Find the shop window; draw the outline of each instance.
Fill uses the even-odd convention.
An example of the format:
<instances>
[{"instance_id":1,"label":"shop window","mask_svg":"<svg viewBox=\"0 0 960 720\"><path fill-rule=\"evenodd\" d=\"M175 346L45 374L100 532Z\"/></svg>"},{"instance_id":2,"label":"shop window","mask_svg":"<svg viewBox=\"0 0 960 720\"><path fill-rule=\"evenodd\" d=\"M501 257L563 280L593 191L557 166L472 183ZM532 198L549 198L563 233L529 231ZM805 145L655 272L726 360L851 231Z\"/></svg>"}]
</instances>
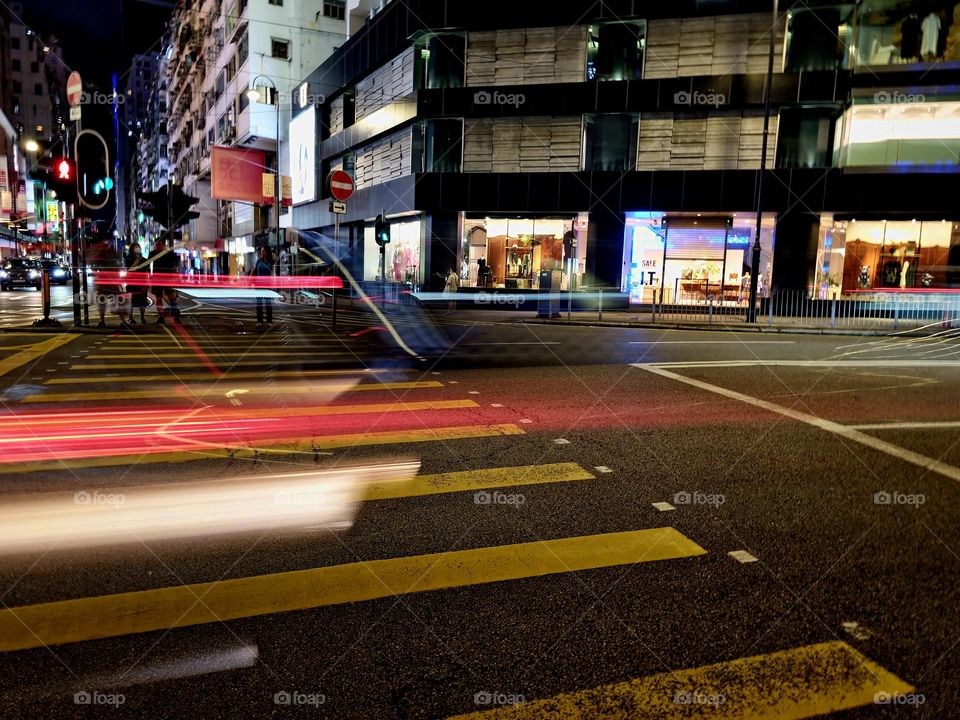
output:
<instances>
[{"instance_id":1,"label":"shop window","mask_svg":"<svg viewBox=\"0 0 960 720\"><path fill-rule=\"evenodd\" d=\"M426 123L424 141L424 170L430 172L446 172L455 173L461 171L462 162L463 130L463 120L459 119L451 119L431 120Z\"/></svg>"},{"instance_id":2,"label":"shop window","mask_svg":"<svg viewBox=\"0 0 960 720\"><path fill-rule=\"evenodd\" d=\"M619 21L590 25L588 29L587 80L629 80L642 79L646 24L643 19L633 21Z\"/></svg>"},{"instance_id":3,"label":"shop window","mask_svg":"<svg viewBox=\"0 0 960 720\"><path fill-rule=\"evenodd\" d=\"M951 170L960 168L960 102L926 101L924 97L895 90L881 90L874 93L870 103L855 103L843 116L838 164L848 167L926 166Z\"/></svg>"},{"instance_id":4,"label":"shop window","mask_svg":"<svg viewBox=\"0 0 960 720\"><path fill-rule=\"evenodd\" d=\"M828 7L803 8L793 10L788 13L787 43L785 70L789 72L828 70L848 67L849 53L852 37L853 3Z\"/></svg>"},{"instance_id":5,"label":"shop window","mask_svg":"<svg viewBox=\"0 0 960 720\"><path fill-rule=\"evenodd\" d=\"M956 18L956 8L958 3L952 0L873 0L869 3L861 3L856 25L856 64L877 67L915 63L928 63L946 60L960 60L960 44L949 40Z\"/></svg>"},{"instance_id":6,"label":"shop window","mask_svg":"<svg viewBox=\"0 0 960 720\"><path fill-rule=\"evenodd\" d=\"M777 154L776 161L777 167L794 168L828 167L832 164L834 127L841 109L833 107L782 108L778 120Z\"/></svg>"},{"instance_id":7,"label":"shop window","mask_svg":"<svg viewBox=\"0 0 960 720\"><path fill-rule=\"evenodd\" d=\"M639 125L639 118L637 114L596 114L584 116L584 152L583 169L590 171L616 171L623 172L632 170L635 166Z\"/></svg>"},{"instance_id":8,"label":"shop window","mask_svg":"<svg viewBox=\"0 0 960 720\"><path fill-rule=\"evenodd\" d=\"M422 245L421 220L390 221L390 234L391 242L385 246L385 280L390 283L408 283L414 286L422 282L421 271ZM376 243L374 236L374 226L364 227L364 281L380 281L380 248Z\"/></svg>"}]
</instances>

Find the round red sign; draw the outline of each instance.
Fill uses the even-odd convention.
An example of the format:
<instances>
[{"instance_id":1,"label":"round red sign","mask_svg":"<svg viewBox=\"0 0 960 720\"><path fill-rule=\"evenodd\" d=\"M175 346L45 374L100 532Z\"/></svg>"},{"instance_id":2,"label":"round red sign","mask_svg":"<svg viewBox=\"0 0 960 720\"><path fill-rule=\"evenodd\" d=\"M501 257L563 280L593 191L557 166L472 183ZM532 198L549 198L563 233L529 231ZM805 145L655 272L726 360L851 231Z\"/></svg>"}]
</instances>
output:
<instances>
[{"instance_id":1,"label":"round red sign","mask_svg":"<svg viewBox=\"0 0 960 720\"><path fill-rule=\"evenodd\" d=\"M331 194L333 198L339 201L344 201L351 197L354 191L355 187L353 178L346 172L341 170L335 170L329 176L328 183Z\"/></svg>"},{"instance_id":2,"label":"round red sign","mask_svg":"<svg viewBox=\"0 0 960 720\"><path fill-rule=\"evenodd\" d=\"M80 103L82 92L82 83L80 74L74 70L68 77L67 86L67 97L70 107L77 107Z\"/></svg>"}]
</instances>

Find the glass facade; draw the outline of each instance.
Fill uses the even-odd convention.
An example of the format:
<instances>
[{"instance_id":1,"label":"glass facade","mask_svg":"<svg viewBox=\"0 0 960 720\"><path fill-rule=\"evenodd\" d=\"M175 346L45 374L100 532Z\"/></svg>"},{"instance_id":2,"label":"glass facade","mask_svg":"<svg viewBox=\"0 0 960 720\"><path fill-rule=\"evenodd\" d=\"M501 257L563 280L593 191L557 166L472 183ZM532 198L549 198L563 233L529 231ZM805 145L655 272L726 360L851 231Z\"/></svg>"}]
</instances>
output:
<instances>
[{"instance_id":1,"label":"glass facade","mask_svg":"<svg viewBox=\"0 0 960 720\"><path fill-rule=\"evenodd\" d=\"M531 289L539 286L539 272L543 270L561 270L563 274L563 289L567 289L572 275L574 288L579 286L585 271L587 242L587 214L583 213L575 216L524 218L464 217L460 273L462 286L516 289Z\"/></svg>"},{"instance_id":2,"label":"glass facade","mask_svg":"<svg viewBox=\"0 0 960 720\"><path fill-rule=\"evenodd\" d=\"M848 69L853 38L853 19L855 5L851 3L824 7L801 7L791 10L788 14L785 60L785 71L790 72Z\"/></svg>"},{"instance_id":3,"label":"glass facade","mask_svg":"<svg viewBox=\"0 0 960 720\"><path fill-rule=\"evenodd\" d=\"M423 242L420 218L390 220L390 232L391 242L386 245L385 269L387 282L420 285L423 279L421 274ZM363 280L368 281L380 281L380 247L376 244L373 225L369 225L364 228L364 265Z\"/></svg>"},{"instance_id":4,"label":"glass facade","mask_svg":"<svg viewBox=\"0 0 960 720\"><path fill-rule=\"evenodd\" d=\"M587 80L638 80L642 78L645 43L646 22L642 19L632 21L618 21L589 25L588 30Z\"/></svg>"},{"instance_id":5,"label":"glass facade","mask_svg":"<svg viewBox=\"0 0 960 720\"><path fill-rule=\"evenodd\" d=\"M732 304L744 304L748 294L756 219L755 214L713 215L668 214L660 212L631 212L626 215L624 261L626 270L624 288L633 303L650 302L662 296L664 302L686 304L710 301ZM760 277L758 281L758 291L762 297L769 291L772 269L775 217L764 216L761 233Z\"/></svg>"},{"instance_id":6,"label":"glass facade","mask_svg":"<svg viewBox=\"0 0 960 720\"><path fill-rule=\"evenodd\" d=\"M840 220L826 214L821 221L817 265L815 294L822 298L867 291L919 289L930 290L960 287L960 224L945 220L926 221Z\"/></svg>"},{"instance_id":7,"label":"glass facade","mask_svg":"<svg viewBox=\"0 0 960 720\"><path fill-rule=\"evenodd\" d=\"M960 45L956 38L957 26L960 21L959 4L953 0L873 0L860 4L856 24L855 59L856 65L874 68L916 63L929 63L960 60Z\"/></svg>"}]
</instances>

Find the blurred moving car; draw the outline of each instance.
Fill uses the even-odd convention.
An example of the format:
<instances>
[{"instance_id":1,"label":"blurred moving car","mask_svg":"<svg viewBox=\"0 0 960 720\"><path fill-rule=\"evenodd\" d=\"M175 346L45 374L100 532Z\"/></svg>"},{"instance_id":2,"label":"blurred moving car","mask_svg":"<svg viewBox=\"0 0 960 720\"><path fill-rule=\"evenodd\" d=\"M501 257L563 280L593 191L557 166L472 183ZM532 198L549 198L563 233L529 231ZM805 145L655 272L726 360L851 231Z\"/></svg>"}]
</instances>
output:
<instances>
[{"instance_id":1,"label":"blurred moving car","mask_svg":"<svg viewBox=\"0 0 960 720\"><path fill-rule=\"evenodd\" d=\"M72 273L70 267L59 261L50 259L40 260L40 264L49 275L51 284L65 284L72 280Z\"/></svg>"},{"instance_id":2,"label":"blurred moving car","mask_svg":"<svg viewBox=\"0 0 960 720\"><path fill-rule=\"evenodd\" d=\"M17 287L32 287L39 291L42 286L42 274L44 270L37 260L26 258L9 258L0 269L0 290L5 291Z\"/></svg>"}]
</instances>

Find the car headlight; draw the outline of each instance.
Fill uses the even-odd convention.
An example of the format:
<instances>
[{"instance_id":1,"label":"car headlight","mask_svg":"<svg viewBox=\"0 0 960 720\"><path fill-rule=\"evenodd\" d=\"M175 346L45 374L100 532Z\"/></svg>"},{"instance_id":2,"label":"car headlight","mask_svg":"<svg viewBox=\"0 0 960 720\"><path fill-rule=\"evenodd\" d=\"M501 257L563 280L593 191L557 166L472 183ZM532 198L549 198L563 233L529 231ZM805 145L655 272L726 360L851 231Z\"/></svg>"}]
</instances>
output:
<instances>
[{"instance_id":1,"label":"car headlight","mask_svg":"<svg viewBox=\"0 0 960 720\"><path fill-rule=\"evenodd\" d=\"M8 274L6 270L4 270L0 269L0 278L6 279L8 276Z\"/></svg>"},{"instance_id":2,"label":"car headlight","mask_svg":"<svg viewBox=\"0 0 960 720\"><path fill-rule=\"evenodd\" d=\"M65 274L65 270L62 268L57 267L59 268L55 268L52 272L52 275L56 277L61 277Z\"/></svg>"},{"instance_id":3,"label":"car headlight","mask_svg":"<svg viewBox=\"0 0 960 720\"><path fill-rule=\"evenodd\" d=\"M30 270L28 274L30 278L35 278L39 276L39 272L37 270L33 269L31 270Z\"/></svg>"}]
</instances>

